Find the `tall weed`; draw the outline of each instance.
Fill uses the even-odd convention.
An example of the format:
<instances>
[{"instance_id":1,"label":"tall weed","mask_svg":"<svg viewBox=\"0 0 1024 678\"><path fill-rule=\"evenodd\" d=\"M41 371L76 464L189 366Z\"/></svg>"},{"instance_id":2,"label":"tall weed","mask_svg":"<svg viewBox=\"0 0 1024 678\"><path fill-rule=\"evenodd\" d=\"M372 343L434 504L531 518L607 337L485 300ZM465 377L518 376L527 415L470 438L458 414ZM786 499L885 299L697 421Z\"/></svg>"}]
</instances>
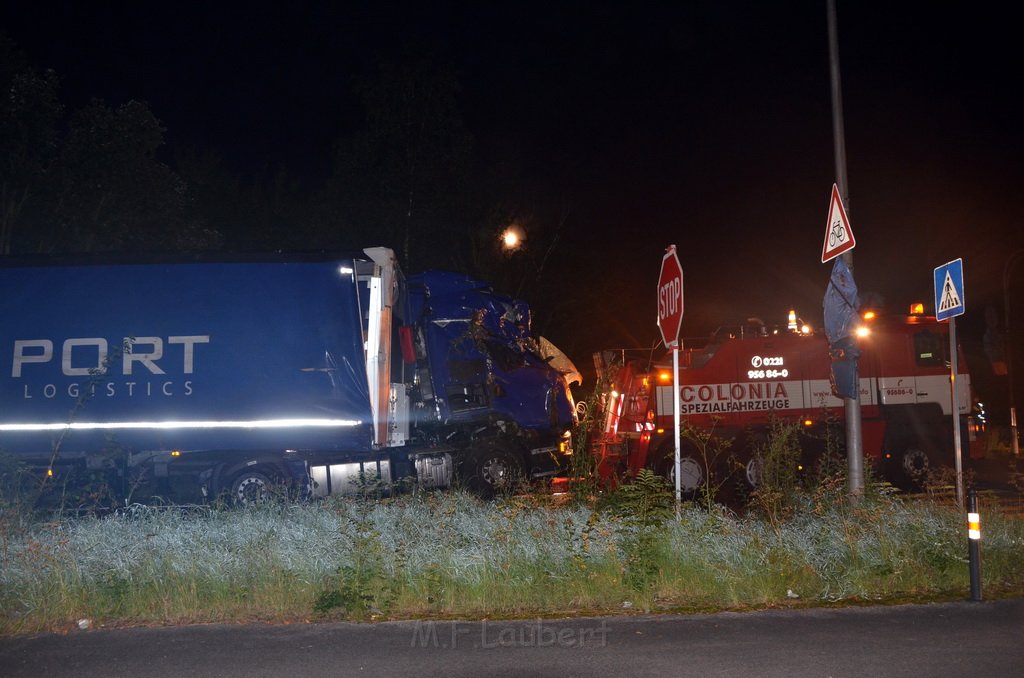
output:
<instances>
[{"instance_id":1,"label":"tall weed","mask_svg":"<svg viewBox=\"0 0 1024 678\"><path fill-rule=\"evenodd\" d=\"M774 417L769 422L768 435L765 441L756 447L755 454L758 482L750 498L751 508L757 511L774 527L779 527L783 521L790 517L797 508L797 500L800 493L798 470L801 455L800 434L799 424Z\"/></svg>"},{"instance_id":2,"label":"tall weed","mask_svg":"<svg viewBox=\"0 0 1024 678\"><path fill-rule=\"evenodd\" d=\"M674 495L666 480L661 476L648 469L641 469L633 482L621 486L602 500L603 509L615 520L616 530L619 534L623 560L623 579L628 588L642 592L652 586L659 571L658 557L663 546L666 522L673 516Z\"/></svg>"}]
</instances>

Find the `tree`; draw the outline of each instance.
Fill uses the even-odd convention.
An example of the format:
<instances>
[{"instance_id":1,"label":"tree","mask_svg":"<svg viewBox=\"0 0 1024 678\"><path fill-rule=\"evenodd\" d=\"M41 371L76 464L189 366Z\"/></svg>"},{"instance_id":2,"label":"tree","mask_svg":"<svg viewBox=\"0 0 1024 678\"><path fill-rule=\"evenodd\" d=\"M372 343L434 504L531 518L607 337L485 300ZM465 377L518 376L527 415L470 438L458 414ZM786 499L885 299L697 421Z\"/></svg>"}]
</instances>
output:
<instances>
[{"instance_id":1,"label":"tree","mask_svg":"<svg viewBox=\"0 0 1024 678\"><path fill-rule=\"evenodd\" d=\"M466 247L462 237L474 205L468 187L474 141L466 128L457 104L460 85L451 67L439 67L422 55L412 53L397 61L379 60L372 74L360 83L357 90L365 117L365 127L337 147L334 174L328 186L328 202L339 206L342 217L334 220L335 228L346 230L346 239L361 247L370 241L395 248L406 267L417 270L430 266L450 264L450 253Z\"/></svg>"},{"instance_id":2,"label":"tree","mask_svg":"<svg viewBox=\"0 0 1024 678\"><path fill-rule=\"evenodd\" d=\"M163 143L164 128L145 102L132 101L115 108L96 100L67 118L59 99L57 75L51 71L39 73L10 39L0 34L0 149L0 255L19 253L56 253L111 251L193 250L217 247L223 239L190 209L190 197L185 182L156 156Z\"/></svg>"},{"instance_id":3,"label":"tree","mask_svg":"<svg viewBox=\"0 0 1024 678\"><path fill-rule=\"evenodd\" d=\"M228 169L218 154L190 149L176 153L175 167L188 185L190 212L195 220L216 224L227 248L234 251L264 251L327 248L331 246L323 231L314 227L310 202L300 189L300 185L281 168L268 178L262 174L245 178Z\"/></svg>"},{"instance_id":4,"label":"tree","mask_svg":"<svg viewBox=\"0 0 1024 678\"><path fill-rule=\"evenodd\" d=\"M16 233L25 230L32 221L32 212L41 210L40 198L47 180L47 172L56 155L57 143L57 123L63 111L58 99L58 78L52 70L40 73L31 67L24 55L6 36L0 34L0 87L2 91L0 102L0 146L3 150L3 157L0 161L0 255L10 254L14 246Z\"/></svg>"},{"instance_id":5,"label":"tree","mask_svg":"<svg viewBox=\"0 0 1024 678\"><path fill-rule=\"evenodd\" d=\"M37 247L40 252L75 252L203 249L218 245L217 233L188 218L187 211L188 198L186 183L156 157L157 150L163 143L163 127L144 102L132 101L113 109L102 102L95 101L74 115L54 166L53 207L49 228L38 238Z\"/></svg>"}]
</instances>

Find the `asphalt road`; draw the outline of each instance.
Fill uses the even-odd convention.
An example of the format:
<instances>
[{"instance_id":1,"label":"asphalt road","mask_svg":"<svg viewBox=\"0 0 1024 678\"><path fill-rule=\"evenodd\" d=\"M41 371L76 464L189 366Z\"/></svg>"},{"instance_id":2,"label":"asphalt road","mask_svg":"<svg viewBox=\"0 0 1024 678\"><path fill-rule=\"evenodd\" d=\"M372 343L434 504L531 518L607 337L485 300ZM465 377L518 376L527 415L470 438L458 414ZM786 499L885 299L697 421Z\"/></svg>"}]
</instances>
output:
<instances>
[{"instance_id":1,"label":"asphalt road","mask_svg":"<svg viewBox=\"0 0 1024 678\"><path fill-rule=\"evenodd\" d=\"M836 609L776 610L745 613L494 621L392 622L372 624L219 625L79 631L73 633L0 638L0 676L94 677L193 676L488 676L746 676L827 677L861 676L1024 677L1024 598L1001 601Z\"/></svg>"}]
</instances>

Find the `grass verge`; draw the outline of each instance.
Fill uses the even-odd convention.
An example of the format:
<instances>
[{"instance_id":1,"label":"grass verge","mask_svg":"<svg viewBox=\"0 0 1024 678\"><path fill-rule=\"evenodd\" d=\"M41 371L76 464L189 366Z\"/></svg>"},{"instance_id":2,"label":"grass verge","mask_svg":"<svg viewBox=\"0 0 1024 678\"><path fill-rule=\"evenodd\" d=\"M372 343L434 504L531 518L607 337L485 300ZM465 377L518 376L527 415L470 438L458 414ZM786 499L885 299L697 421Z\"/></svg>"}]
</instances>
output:
<instances>
[{"instance_id":1,"label":"grass verge","mask_svg":"<svg viewBox=\"0 0 1024 678\"><path fill-rule=\"evenodd\" d=\"M928 502L909 503L884 495L867 498L857 507L808 497L785 520L738 517L722 509L685 506L679 521L655 512L656 519L638 522L634 514L582 504L557 505L531 497L515 497L488 503L460 493L437 493L382 500L335 500L309 505L271 505L242 509L184 511L135 507L114 516L30 523L0 512L0 632L9 634L63 629L87 619L90 625L167 624L219 621L499 617L536 616L618 611L701 610L966 597L969 587L964 515L950 506ZM1024 593L1024 519L992 513L984 516L983 583L986 597Z\"/></svg>"}]
</instances>

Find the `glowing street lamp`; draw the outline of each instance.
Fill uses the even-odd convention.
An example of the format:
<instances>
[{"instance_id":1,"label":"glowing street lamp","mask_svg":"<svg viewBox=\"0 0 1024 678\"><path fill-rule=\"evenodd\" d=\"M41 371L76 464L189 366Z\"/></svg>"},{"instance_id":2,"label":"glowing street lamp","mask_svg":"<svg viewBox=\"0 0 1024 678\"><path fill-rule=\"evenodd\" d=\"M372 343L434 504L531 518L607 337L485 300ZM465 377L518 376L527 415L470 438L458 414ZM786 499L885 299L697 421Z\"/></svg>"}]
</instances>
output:
<instances>
[{"instance_id":1,"label":"glowing street lamp","mask_svg":"<svg viewBox=\"0 0 1024 678\"><path fill-rule=\"evenodd\" d=\"M508 252L512 252L521 248L525 242L526 236L525 231L517 225L512 224L501 233L500 238L502 249Z\"/></svg>"}]
</instances>

